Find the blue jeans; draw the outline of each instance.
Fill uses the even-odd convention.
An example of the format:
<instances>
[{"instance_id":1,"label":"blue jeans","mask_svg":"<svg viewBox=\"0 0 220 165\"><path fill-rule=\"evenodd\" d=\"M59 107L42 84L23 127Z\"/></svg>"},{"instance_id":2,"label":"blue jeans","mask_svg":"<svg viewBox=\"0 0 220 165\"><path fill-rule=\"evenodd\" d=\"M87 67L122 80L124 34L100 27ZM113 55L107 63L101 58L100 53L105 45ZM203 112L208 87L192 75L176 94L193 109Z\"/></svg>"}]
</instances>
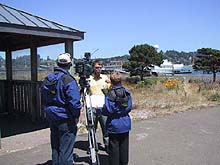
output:
<instances>
[{"instance_id":1,"label":"blue jeans","mask_svg":"<svg viewBox=\"0 0 220 165\"><path fill-rule=\"evenodd\" d=\"M73 158L73 149L74 147L77 130L77 128L76 123L75 123L72 121L57 121L50 124L51 135L51 139L52 157L52 164L55 165L72 165L74 161Z\"/></svg>"}]
</instances>

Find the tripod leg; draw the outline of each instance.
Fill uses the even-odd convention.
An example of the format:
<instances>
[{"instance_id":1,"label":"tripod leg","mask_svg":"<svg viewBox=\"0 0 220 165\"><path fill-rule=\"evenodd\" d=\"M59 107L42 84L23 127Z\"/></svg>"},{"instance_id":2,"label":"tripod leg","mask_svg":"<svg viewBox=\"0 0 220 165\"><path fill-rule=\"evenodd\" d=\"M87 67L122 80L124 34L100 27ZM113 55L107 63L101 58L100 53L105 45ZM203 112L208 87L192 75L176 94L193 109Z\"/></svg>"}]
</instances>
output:
<instances>
[{"instance_id":1,"label":"tripod leg","mask_svg":"<svg viewBox=\"0 0 220 165\"><path fill-rule=\"evenodd\" d=\"M85 89L84 94L84 107L86 111L86 124L88 132L89 147L90 151L91 164L94 165L100 165L98 153L98 145L97 145L95 133L94 120L93 107L92 109L91 99L90 95L87 94ZM88 99L88 100L86 99L87 97Z\"/></svg>"},{"instance_id":2,"label":"tripod leg","mask_svg":"<svg viewBox=\"0 0 220 165\"><path fill-rule=\"evenodd\" d=\"M94 164L95 165L100 165L98 154L98 146L96 141L95 132L93 128L91 128L88 133L89 137L89 142L91 161L92 165Z\"/></svg>"}]
</instances>

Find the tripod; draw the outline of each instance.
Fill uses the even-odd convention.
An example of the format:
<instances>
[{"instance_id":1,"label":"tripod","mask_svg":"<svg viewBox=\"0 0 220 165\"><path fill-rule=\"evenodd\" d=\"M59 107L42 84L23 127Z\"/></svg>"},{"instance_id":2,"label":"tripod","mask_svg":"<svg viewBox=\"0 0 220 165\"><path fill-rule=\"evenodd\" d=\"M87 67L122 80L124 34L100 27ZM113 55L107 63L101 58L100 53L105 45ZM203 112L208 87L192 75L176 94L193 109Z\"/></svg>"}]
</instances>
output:
<instances>
[{"instance_id":1,"label":"tripod","mask_svg":"<svg viewBox=\"0 0 220 165\"><path fill-rule=\"evenodd\" d=\"M91 94L88 80L84 80L86 81L85 84L86 84L84 88L83 89L83 94L82 98L83 104L83 109L85 110L86 126L86 127L88 131L89 151L90 150L91 165L100 165L98 153L98 147L96 139L94 123L93 108L92 109Z\"/></svg>"}]
</instances>

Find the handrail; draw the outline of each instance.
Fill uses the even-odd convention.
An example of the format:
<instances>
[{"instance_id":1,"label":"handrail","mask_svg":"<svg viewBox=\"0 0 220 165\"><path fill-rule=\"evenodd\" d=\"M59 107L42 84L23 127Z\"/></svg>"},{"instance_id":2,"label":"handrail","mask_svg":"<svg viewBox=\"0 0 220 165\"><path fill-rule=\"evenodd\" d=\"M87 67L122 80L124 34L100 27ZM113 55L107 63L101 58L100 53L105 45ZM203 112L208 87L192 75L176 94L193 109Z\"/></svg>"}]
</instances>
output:
<instances>
[{"instance_id":1,"label":"handrail","mask_svg":"<svg viewBox=\"0 0 220 165\"><path fill-rule=\"evenodd\" d=\"M1 109L0 113L8 112L9 113L21 113L31 117L32 121L40 120L45 119L44 114L41 110L41 97L40 88L42 81L38 81L24 80L0 80L0 97Z\"/></svg>"}]
</instances>

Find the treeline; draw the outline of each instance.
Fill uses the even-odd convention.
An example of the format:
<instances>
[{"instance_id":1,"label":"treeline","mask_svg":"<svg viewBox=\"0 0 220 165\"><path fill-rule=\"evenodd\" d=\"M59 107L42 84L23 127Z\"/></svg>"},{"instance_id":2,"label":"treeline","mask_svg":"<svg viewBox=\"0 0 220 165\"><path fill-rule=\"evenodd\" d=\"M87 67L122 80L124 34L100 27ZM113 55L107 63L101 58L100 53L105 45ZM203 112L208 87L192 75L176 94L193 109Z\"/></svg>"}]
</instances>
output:
<instances>
[{"instance_id":1,"label":"treeline","mask_svg":"<svg viewBox=\"0 0 220 165\"><path fill-rule=\"evenodd\" d=\"M122 56L118 56L106 58L102 58L99 60L102 60L104 65L111 62L112 61L127 61L128 60L130 56L128 55L124 55Z\"/></svg>"}]
</instances>

